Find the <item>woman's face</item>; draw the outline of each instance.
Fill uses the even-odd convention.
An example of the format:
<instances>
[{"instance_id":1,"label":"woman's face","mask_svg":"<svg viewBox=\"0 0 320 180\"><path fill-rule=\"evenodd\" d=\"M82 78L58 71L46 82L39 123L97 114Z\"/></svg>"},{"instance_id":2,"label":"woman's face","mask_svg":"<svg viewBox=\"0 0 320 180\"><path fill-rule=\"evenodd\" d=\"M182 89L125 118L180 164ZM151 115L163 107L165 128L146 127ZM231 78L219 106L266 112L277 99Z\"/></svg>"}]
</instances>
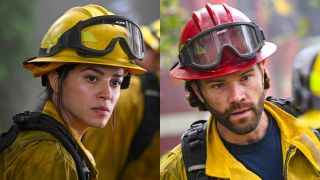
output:
<instances>
[{"instance_id":1,"label":"woman's face","mask_svg":"<svg viewBox=\"0 0 320 180\"><path fill-rule=\"evenodd\" d=\"M60 94L61 102L60 112L62 117L68 124L72 128L81 134L89 127L95 127L99 128L104 127L110 117L119 97L121 84L125 73L123 68L99 65L85 64L79 64L69 72L62 86L62 94Z\"/></svg>"}]
</instances>

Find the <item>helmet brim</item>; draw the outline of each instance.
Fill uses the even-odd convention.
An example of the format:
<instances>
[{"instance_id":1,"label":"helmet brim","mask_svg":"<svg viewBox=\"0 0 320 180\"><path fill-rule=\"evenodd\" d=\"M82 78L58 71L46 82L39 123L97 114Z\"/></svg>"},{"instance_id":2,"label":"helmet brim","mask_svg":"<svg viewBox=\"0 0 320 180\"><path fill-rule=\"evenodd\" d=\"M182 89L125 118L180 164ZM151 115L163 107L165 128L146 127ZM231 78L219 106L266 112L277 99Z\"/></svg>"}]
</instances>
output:
<instances>
[{"instance_id":1,"label":"helmet brim","mask_svg":"<svg viewBox=\"0 0 320 180\"><path fill-rule=\"evenodd\" d=\"M37 77L45 74L51 71L64 64L69 63L76 63L93 64L111 66L117 67L126 68L130 74L142 74L148 71L139 66L135 64L131 63L126 59L117 59L117 61L113 60L109 60L105 58L94 58L76 57L56 56L52 57L38 57L34 59L28 61L24 63L24 67L31 70L32 72L32 66L38 66L35 64L40 63L48 63L53 64L52 68L45 67L42 71L40 66L37 71L38 72L33 72L33 76Z\"/></svg>"}]
</instances>

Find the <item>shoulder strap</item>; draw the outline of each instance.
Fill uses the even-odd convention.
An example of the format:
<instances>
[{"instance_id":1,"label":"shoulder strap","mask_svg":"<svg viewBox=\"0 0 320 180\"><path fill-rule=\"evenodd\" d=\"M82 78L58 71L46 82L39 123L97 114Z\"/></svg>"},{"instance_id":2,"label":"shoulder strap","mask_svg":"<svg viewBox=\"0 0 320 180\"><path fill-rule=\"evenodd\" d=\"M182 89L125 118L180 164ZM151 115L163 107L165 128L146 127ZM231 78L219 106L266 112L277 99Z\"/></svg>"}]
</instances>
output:
<instances>
[{"instance_id":1,"label":"shoulder strap","mask_svg":"<svg viewBox=\"0 0 320 180\"><path fill-rule=\"evenodd\" d=\"M270 96L266 98L266 100L274 104L295 117L297 117L303 114L303 112L294 106L293 99L291 98L275 98ZM319 140L320 140L320 136L319 129L312 129L312 130Z\"/></svg>"},{"instance_id":2,"label":"shoulder strap","mask_svg":"<svg viewBox=\"0 0 320 180\"><path fill-rule=\"evenodd\" d=\"M206 180L213 179L205 175L206 159L206 137L207 121L205 120L199 120L193 123L188 131L184 133L181 139L181 145L183 158L185 166L188 179L189 180Z\"/></svg>"},{"instance_id":3,"label":"shoulder strap","mask_svg":"<svg viewBox=\"0 0 320 180\"><path fill-rule=\"evenodd\" d=\"M1 135L1 144L6 144L0 148L5 148L11 144L15 139L17 135L19 130L40 130L45 131L49 133L59 140L63 145L66 150L70 153L74 160L77 168L78 178L82 180L86 180L90 179L90 171L86 164L85 158L87 158L85 154L70 134L64 127L63 125L56 121L52 119L52 117L46 115L39 112L31 112L27 111L13 116L14 124L8 132L2 136ZM8 142L6 143L2 143L3 142Z\"/></svg>"},{"instance_id":4,"label":"shoulder strap","mask_svg":"<svg viewBox=\"0 0 320 180\"><path fill-rule=\"evenodd\" d=\"M159 129L160 117L160 103L159 84L158 79L156 73L148 72L139 76L141 80L142 84L142 89L144 96L144 111L143 118L132 140L126 164L138 158L150 143L154 136L155 132Z\"/></svg>"},{"instance_id":5,"label":"shoulder strap","mask_svg":"<svg viewBox=\"0 0 320 180\"><path fill-rule=\"evenodd\" d=\"M268 101L274 104L295 117L297 117L303 114L304 113L299 110L299 109L294 106L293 99L291 98L276 98L269 96L265 99Z\"/></svg>"},{"instance_id":6,"label":"shoulder strap","mask_svg":"<svg viewBox=\"0 0 320 180\"><path fill-rule=\"evenodd\" d=\"M10 129L6 132L2 133L0 136L0 151L4 150L7 147L16 139L18 132L18 128L16 124L15 124L13 125L12 125Z\"/></svg>"}]
</instances>

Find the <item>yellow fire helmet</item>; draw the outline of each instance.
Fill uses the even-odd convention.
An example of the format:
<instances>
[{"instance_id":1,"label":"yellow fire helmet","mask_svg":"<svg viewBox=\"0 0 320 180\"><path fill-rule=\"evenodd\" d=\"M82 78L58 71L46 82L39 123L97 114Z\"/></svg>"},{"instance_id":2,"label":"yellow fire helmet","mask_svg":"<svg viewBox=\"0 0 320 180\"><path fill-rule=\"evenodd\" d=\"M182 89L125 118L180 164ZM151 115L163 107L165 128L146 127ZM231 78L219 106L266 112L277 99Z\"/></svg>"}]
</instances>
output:
<instances>
[{"instance_id":1,"label":"yellow fire helmet","mask_svg":"<svg viewBox=\"0 0 320 180\"><path fill-rule=\"evenodd\" d=\"M293 94L295 104L304 114L298 117L299 121L295 122L300 126L309 127L318 129L320 126L320 120L319 122L320 116L320 44L314 44L303 49L298 53L295 59L293 69L293 76L292 80Z\"/></svg>"},{"instance_id":2,"label":"yellow fire helmet","mask_svg":"<svg viewBox=\"0 0 320 180\"><path fill-rule=\"evenodd\" d=\"M160 46L160 19L157 19L148 26L141 26L141 30L144 38L144 42L149 46L155 51L159 53L160 49L159 50Z\"/></svg>"},{"instance_id":3,"label":"yellow fire helmet","mask_svg":"<svg viewBox=\"0 0 320 180\"><path fill-rule=\"evenodd\" d=\"M145 72L146 70L135 64L135 61L143 59L144 55L144 48L142 34L139 27L130 20L124 17L118 16L100 6L91 4L83 7L75 7L70 9L54 22L45 35L42 41L39 53L39 57L29 59L24 62L24 67L32 71L34 77L41 76L67 63L86 63L113 66L126 68L130 74L140 74Z\"/></svg>"}]
</instances>

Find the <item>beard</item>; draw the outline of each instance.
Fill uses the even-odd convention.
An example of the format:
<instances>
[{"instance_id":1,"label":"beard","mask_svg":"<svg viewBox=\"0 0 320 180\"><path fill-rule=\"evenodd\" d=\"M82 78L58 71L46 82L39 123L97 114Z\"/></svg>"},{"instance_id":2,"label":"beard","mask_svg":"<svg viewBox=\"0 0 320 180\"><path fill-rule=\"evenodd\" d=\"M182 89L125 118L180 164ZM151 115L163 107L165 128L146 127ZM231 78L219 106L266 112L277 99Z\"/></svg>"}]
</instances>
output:
<instances>
[{"instance_id":1,"label":"beard","mask_svg":"<svg viewBox=\"0 0 320 180\"><path fill-rule=\"evenodd\" d=\"M217 120L219 123L232 132L239 135L243 135L251 132L256 129L260 121L261 116L262 114L265 96L265 91L264 89L261 95L257 104L244 102L235 103L230 105L224 112L220 112L212 106L209 104L207 104L208 108L209 109L211 113L213 118ZM235 122L234 122L230 120L230 115L231 117L232 113L238 109L242 109L243 108L247 109L247 111L249 111L253 112L253 116L249 116L244 118L239 119Z\"/></svg>"}]
</instances>

